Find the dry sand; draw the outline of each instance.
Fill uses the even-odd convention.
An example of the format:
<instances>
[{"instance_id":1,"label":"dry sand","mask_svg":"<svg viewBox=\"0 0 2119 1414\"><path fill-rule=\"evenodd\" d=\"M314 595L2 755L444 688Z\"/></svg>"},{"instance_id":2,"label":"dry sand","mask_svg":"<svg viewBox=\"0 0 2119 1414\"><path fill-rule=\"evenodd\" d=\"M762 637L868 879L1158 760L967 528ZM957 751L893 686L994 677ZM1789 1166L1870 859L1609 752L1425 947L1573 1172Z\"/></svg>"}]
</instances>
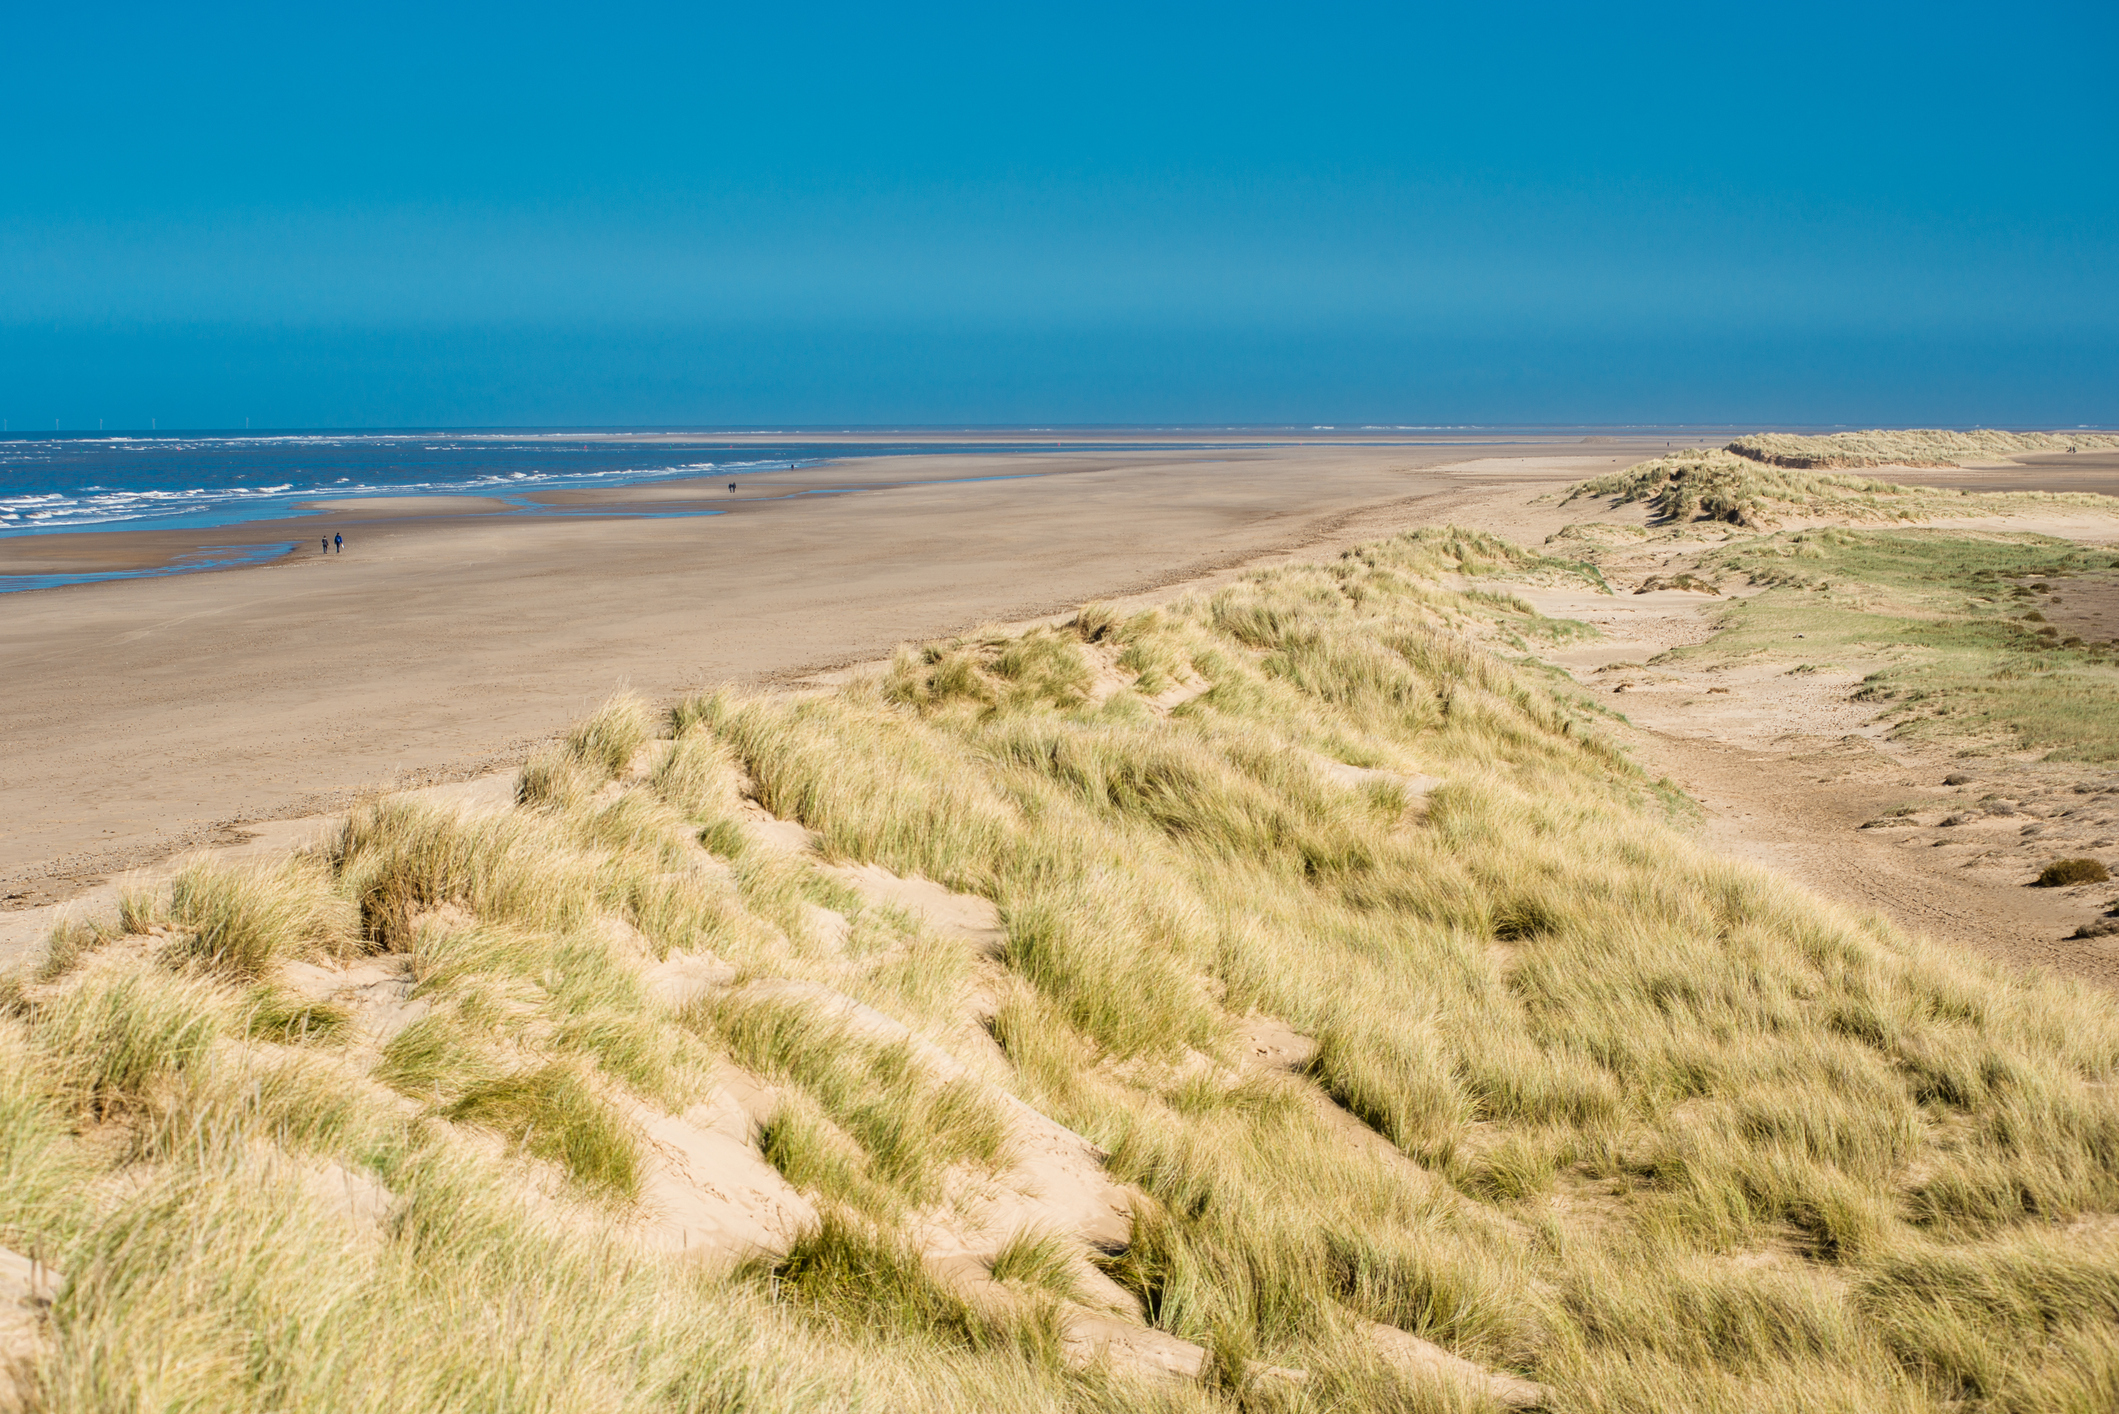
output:
<instances>
[{"instance_id":1,"label":"dry sand","mask_svg":"<svg viewBox=\"0 0 2119 1414\"><path fill-rule=\"evenodd\" d=\"M855 460L724 481L543 494L547 514L488 515L475 503L412 518L391 507L208 531L212 544L295 540L295 555L256 567L160 579L81 585L9 596L0 620L0 750L0 909L39 906L183 847L242 838L231 824L317 814L368 788L457 778L512 761L623 685L658 699L721 682L756 684L880 656L896 643L1180 581L1277 553L1319 549L1448 516L1470 497L1514 483L1540 491L1661 451L1654 443L1526 441L1510 447L1287 446L1273 449L989 456L972 453ZM0 543L0 571L158 563L197 547L200 535L82 534ZM346 533L348 553L323 557L307 548L327 529ZM1484 459L1536 455L1497 475Z\"/></svg>"}]
</instances>

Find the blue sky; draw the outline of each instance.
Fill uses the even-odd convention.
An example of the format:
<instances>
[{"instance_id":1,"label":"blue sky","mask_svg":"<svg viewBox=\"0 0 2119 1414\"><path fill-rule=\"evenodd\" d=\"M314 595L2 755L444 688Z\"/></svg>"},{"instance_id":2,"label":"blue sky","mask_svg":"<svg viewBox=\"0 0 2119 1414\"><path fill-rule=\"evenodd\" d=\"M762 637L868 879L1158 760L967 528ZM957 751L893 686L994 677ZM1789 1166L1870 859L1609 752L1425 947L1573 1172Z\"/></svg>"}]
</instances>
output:
<instances>
[{"instance_id":1,"label":"blue sky","mask_svg":"<svg viewBox=\"0 0 2119 1414\"><path fill-rule=\"evenodd\" d=\"M472 6L18 6L8 24L8 81L0 87L0 412L13 428L160 426L1133 422L1424 422L2119 423L2119 6L1842 4L1754 6Z\"/></svg>"}]
</instances>

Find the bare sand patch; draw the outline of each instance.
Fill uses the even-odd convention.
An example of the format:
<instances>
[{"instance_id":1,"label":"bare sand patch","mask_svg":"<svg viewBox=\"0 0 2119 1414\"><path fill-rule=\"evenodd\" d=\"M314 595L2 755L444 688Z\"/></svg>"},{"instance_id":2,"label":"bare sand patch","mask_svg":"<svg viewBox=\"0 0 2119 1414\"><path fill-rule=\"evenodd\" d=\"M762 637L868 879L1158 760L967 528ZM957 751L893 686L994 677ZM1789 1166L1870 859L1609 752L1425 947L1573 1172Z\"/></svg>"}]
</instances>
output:
<instances>
[{"instance_id":1,"label":"bare sand patch","mask_svg":"<svg viewBox=\"0 0 2119 1414\"><path fill-rule=\"evenodd\" d=\"M2063 636L2076 636L2089 641L2119 641L2119 574L2084 575L2051 582L2049 595L2037 606L2047 621Z\"/></svg>"}]
</instances>

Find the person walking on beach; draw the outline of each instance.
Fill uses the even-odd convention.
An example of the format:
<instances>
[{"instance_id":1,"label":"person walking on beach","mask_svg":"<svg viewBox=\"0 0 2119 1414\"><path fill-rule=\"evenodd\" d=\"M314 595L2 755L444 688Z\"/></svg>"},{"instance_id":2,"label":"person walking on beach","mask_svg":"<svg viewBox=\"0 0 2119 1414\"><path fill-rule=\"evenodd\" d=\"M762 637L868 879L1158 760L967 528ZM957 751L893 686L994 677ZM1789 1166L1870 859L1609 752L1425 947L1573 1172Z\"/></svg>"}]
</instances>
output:
<instances>
[{"instance_id":1,"label":"person walking on beach","mask_svg":"<svg viewBox=\"0 0 2119 1414\"><path fill-rule=\"evenodd\" d=\"M328 554L332 551L328 537L320 537L320 544L322 553Z\"/></svg>"},{"instance_id":2,"label":"person walking on beach","mask_svg":"<svg viewBox=\"0 0 2119 1414\"><path fill-rule=\"evenodd\" d=\"M342 534L334 533L332 538L338 553L342 553L343 549L343 538Z\"/></svg>"},{"instance_id":3,"label":"person walking on beach","mask_svg":"<svg viewBox=\"0 0 2119 1414\"><path fill-rule=\"evenodd\" d=\"M731 482L728 487L729 492L732 494L736 492L737 488L737 483Z\"/></svg>"}]
</instances>

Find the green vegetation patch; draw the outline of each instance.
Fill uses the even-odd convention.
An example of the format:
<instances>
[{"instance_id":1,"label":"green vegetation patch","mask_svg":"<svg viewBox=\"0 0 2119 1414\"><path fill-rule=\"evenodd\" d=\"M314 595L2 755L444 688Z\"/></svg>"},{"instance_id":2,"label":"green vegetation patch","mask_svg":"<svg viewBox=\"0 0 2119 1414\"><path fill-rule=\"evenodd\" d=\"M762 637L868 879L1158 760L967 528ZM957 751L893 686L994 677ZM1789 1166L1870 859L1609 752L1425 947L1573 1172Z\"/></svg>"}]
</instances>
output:
<instances>
[{"instance_id":1,"label":"green vegetation patch","mask_svg":"<svg viewBox=\"0 0 2119 1414\"><path fill-rule=\"evenodd\" d=\"M49 1060L56 1091L73 1104L103 1117L147 1104L155 1087L204 1063L229 1018L229 997L205 980L169 977L142 959L119 958L87 966L56 994L31 1010L31 1036Z\"/></svg>"},{"instance_id":2,"label":"green vegetation patch","mask_svg":"<svg viewBox=\"0 0 2119 1414\"><path fill-rule=\"evenodd\" d=\"M881 1334L918 1343L935 1342L1008 1357L1049 1379L1064 1380L1061 1325L1057 1305L1050 1297L1013 1307L975 1304L931 1274L915 1248L897 1235L843 1215L830 1214L815 1229L799 1237L782 1258L752 1262L744 1272L812 1321L843 1338L866 1339Z\"/></svg>"},{"instance_id":3,"label":"green vegetation patch","mask_svg":"<svg viewBox=\"0 0 2119 1414\"><path fill-rule=\"evenodd\" d=\"M1709 554L1706 562L1717 571L1741 574L1765 592L1737 600L1720 614L1718 632L1706 644L1674 650L1674 661L1723 662L1800 653L1807 657L1884 657L1886 665L1869 674L1857 696L1898 718L1900 731L1995 739L2019 749L2043 749L2053 760L2119 760L2119 657L2111 644L2063 643L2024 618L2018 586L2073 577L2108 578L2119 572L2119 557L2039 535L1971 535L1935 530L1820 529L1759 537Z\"/></svg>"},{"instance_id":4,"label":"green vegetation patch","mask_svg":"<svg viewBox=\"0 0 2119 1414\"><path fill-rule=\"evenodd\" d=\"M1076 1245L1058 1233L1025 1229L1010 1237L996 1252L990 1264L990 1273L996 1281L1016 1284L1071 1300L1080 1298L1082 1284L1076 1256Z\"/></svg>"}]
</instances>

